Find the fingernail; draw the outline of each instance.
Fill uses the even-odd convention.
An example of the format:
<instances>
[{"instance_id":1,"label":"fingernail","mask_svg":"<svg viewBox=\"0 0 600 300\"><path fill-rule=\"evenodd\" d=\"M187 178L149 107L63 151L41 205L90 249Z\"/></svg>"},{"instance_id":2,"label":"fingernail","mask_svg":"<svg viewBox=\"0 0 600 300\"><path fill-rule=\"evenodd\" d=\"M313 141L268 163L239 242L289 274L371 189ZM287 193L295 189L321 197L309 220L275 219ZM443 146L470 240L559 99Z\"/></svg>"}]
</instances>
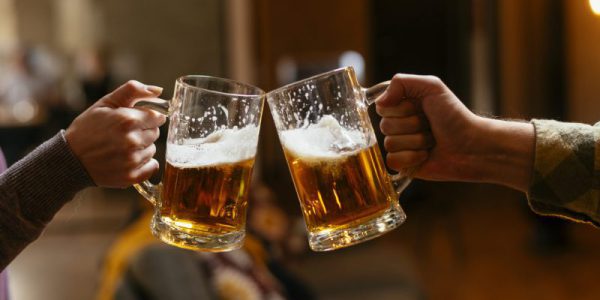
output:
<instances>
[{"instance_id":1,"label":"fingernail","mask_svg":"<svg viewBox=\"0 0 600 300\"><path fill-rule=\"evenodd\" d=\"M146 90L151 93L153 94L160 95L162 93L163 89L162 87L150 85L146 85Z\"/></svg>"}]
</instances>

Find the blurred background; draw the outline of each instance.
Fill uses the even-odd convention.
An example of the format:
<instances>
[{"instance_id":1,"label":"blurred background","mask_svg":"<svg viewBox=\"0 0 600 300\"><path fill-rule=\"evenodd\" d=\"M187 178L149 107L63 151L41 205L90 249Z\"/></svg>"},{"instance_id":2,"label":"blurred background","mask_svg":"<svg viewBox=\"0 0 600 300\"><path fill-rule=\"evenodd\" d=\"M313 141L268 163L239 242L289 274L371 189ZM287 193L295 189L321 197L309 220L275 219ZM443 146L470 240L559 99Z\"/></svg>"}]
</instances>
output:
<instances>
[{"instance_id":1,"label":"blurred background","mask_svg":"<svg viewBox=\"0 0 600 300\"><path fill-rule=\"evenodd\" d=\"M544 118L591 123L600 120L600 0L307 0L303 1L263 0L0 0L0 145L10 165L72 121L87 106L129 78L164 87L163 99L171 96L175 78L185 74L204 74L241 80L269 90L301 78L345 65L354 65L364 86L390 79L397 72L436 75L443 79L467 106L479 114L521 119ZM600 266L600 232L590 226L535 216L529 209L523 194L498 186L449 183L414 182L400 199L409 220L395 231L370 242L330 253L314 253L307 250L299 206L271 118L265 109L251 208L256 219L270 221L249 223L268 267L263 271L285 288L293 299L599 299L597 283ZM146 230L145 203L133 190L107 190L95 188L84 190L57 215L44 234L9 265L11 293L15 299L110 299L137 244L130 234L138 221Z\"/></svg>"}]
</instances>

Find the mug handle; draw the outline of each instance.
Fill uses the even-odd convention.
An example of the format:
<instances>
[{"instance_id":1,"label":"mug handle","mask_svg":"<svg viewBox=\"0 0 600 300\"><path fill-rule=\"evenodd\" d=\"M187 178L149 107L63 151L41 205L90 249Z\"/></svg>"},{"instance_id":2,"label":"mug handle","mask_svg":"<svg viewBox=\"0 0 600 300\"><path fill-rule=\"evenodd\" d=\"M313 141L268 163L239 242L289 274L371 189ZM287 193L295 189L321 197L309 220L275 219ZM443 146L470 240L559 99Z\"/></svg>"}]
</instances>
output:
<instances>
[{"instance_id":1,"label":"mug handle","mask_svg":"<svg viewBox=\"0 0 600 300\"><path fill-rule=\"evenodd\" d=\"M150 181L146 180L138 184L133 185L136 190L153 205L155 206L157 205L160 193L160 183L157 185L152 184ZM134 104L134 107L138 108L147 108L168 116L170 108L170 102L166 100L159 99L151 101L147 100L141 100Z\"/></svg>"},{"instance_id":2,"label":"mug handle","mask_svg":"<svg viewBox=\"0 0 600 300\"><path fill-rule=\"evenodd\" d=\"M405 188L411 183L412 179L414 173L418 167L413 167L402 170L396 174L388 173L397 194L400 195ZM369 88L364 88L362 89L366 97L365 97L368 105L374 104L378 97L385 92L389 85L391 81L386 81L377 84Z\"/></svg>"}]
</instances>

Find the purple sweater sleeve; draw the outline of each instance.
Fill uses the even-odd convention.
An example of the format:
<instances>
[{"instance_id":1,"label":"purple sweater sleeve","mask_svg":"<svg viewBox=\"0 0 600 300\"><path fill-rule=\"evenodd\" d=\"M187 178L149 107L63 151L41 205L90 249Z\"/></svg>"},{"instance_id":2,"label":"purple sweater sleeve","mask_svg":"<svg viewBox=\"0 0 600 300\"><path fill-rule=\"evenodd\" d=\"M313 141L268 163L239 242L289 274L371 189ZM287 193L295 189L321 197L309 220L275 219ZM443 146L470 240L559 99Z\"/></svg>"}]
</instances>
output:
<instances>
[{"instance_id":1,"label":"purple sweater sleeve","mask_svg":"<svg viewBox=\"0 0 600 300\"><path fill-rule=\"evenodd\" d=\"M5 171L0 177L0 270L4 269L26 246L37 238L59 209L79 191L86 187L95 185L83 166L71 150L64 137L64 131L62 131L38 147L28 155Z\"/></svg>"}]
</instances>

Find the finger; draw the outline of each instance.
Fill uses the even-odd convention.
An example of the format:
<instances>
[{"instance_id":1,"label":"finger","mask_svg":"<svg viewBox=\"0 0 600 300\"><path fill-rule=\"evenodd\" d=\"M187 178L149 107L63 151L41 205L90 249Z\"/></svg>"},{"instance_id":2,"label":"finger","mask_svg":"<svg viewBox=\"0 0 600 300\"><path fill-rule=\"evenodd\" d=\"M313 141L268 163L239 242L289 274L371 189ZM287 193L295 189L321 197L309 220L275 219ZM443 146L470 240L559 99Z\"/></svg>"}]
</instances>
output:
<instances>
[{"instance_id":1,"label":"finger","mask_svg":"<svg viewBox=\"0 0 600 300\"><path fill-rule=\"evenodd\" d=\"M95 105L117 108L118 107L131 107L139 99L145 97L156 97L160 95L163 89L157 86L147 85L135 80L131 80L122 85L115 90L98 101Z\"/></svg>"},{"instance_id":2,"label":"finger","mask_svg":"<svg viewBox=\"0 0 600 300\"><path fill-rule=\"evenodd\" d=\"M140 129L150 129L158 127L162 125L166 122L166 116L152 110L143 108L131 108L121 107L114 110L116 111L115 115L118 119L117 122L119 122L125 130Z\"/></svg>"},{"instance_id":3,"label":"finger","mask_svg":"<svg viewBox=\"0 0 600 300\"><path fill-rule=\"evenodd\" d=\"M160 131L159 128L155 127L153 128L140 130L139 132L140 144L144 146L145 147L147 147L151 145L158 139L160 135Z\"/></svg>"},{"instance_id":4,"label":"finger","mask_svg":"<svg viewBox=\"0 0 600 300\"><path fill-rule=\"evenodd\" d=\"M381 105L376 101L376 111L380 116L385 117L404 117L416 114L418 110L414 103L408 100L399 101L396 105L387 106Z\"/></svg>"},{"instance_id":5,"label":"finger","mask_svg":"<svg viewBox=\"0 0 600 300\"><path fill-rule=\"evenodd\" d=\"M128 164L129 166L133 166L134 168L138 168L142 166L152 159L152 158L156 152L156 145L154 144L150 144L149 146L143 149L133 152L130 156Z\"/></svg>"},{"instance_id":6,"label":"finger","mask_svg":"<svg viewBox=\"0 0 600 300\"><path fill-rule=\"evenodd\" d=\"M434 146L434 140L432 136L428 133L419 133L421 134L399 135L393 136L389 136L385 137L384 142L384 148L390 153L394 152L398 152L408 150L424 150L429 149Z\"/></svg>"},{"instance_id":7,"label":"finger","mask_svg":"<svg viewBox=\"0 0 600 300\"><path fill-rule=\"evenodd\" d=\"M428 152L424 150L418 151L405 151L390 153L387 154L386 161L388 166L392 169L398 171L402 171L407 168L416 166L422 163L427 160L428 156Z\"/></svg>"},{"instance_id":8,"label":"finger","mask_svg":"<svg viewBox=\"0 0 600 300\"><path fill-rule=\"evenodd\" d=\"M446 87L440 79L434 76L425 76L405 74L396 74L392 79L388 88L377 101L378 104L382 106L394 106L404 99L422 99L424 96L441 93L447 90Z\"/></svg>"},{"instance_id":9,"label":"finger","mask_svg":"<svg viewBox=\"0 0 600 300\"><path fill-rule=\"evenodd\" d=\"M146 108L137 108L134 110L142 111L144 114L142 119L142 123L143 129L151 129L159 127L163 125L166 121L166 116L163 114L153 110Z\"/></svg>"},{"instance_id":10,"label":"finger","mask_svg":"<svg viewBox=\"0 0 600 300\"><path fill-rule=\"evenodd\" d=\"M121 148L128 152L131 151L135 151L147 148L151 145L159 138L160 132L158 128L152 129L140 129L128 130L123 136L121 144L124 146Z\"/></svg>"},{"instance_id":11,"label":"finger","mask_svg":"<svg viewBox=\"0 0 600 300\"><path fill-rule=\"evenodd\" d=\"M380 129L384 135L392 135L409 134L416 133L429 129L429 124L426 118L422 115L412 115L412 116L401 118L389 117L385 117L381 119L380 124Z\"/></svg>"},{"instance_id":12,"label":"finger","mask_svg":"<svg viewBox=\"0 0 600 300\"><path fill-rule=\"evenodd\" d=\"M158 161L154 159L150 159L144 164L140 167L132 171L128 174L127 179L129 185L141 182L148 179L159 169L159 165Z\"/></svg>"}]
</instances>

